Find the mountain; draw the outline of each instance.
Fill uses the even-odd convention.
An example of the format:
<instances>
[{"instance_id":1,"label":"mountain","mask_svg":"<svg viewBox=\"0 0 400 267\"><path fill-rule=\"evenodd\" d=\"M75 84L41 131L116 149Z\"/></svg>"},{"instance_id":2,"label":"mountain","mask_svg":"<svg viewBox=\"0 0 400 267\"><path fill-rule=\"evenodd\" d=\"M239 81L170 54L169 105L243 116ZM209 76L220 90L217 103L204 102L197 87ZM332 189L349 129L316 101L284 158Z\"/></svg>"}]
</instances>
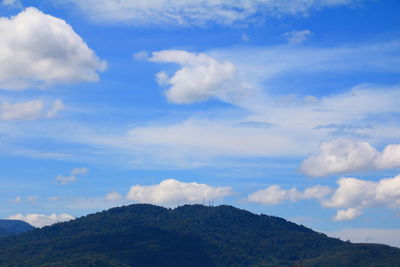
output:
<instances>
[{"instance_id":1,"label":"mountain","mask_svg":"<svg viewBox=\"0 0 400 267\"><path fill-rule=\"evenodd\" d=\"M0 229L0 238L3 237L9 236L11 234L5 230L1 228Z\"/></svg>"},{"instance_id":2,"label":"mountain","mask_svg":"<svg viewBox=\"0 0 400 267\"><path fill-rule=\"evenodd\" d=\"M38 229L16 236L0 239L0 266L140 266L146 267L159 266L188 266L192 267L203 266L328 266L400 266L400 249L384 245L372 244L355 244L328 237L303 226L292 223L277 217L255 214L229 206L208 207L200 205L187 205L174 209L170 209L144 204L116 208L83 217L72 221Z\"/></svg>"},{"instance_id":3,"label":"mountain","mask_svg":"<svg viewBox=\"0 0 400 267\"><path fill-rule=\"evenodd\" d=\"M27 223L19 220L0 220L0 237L11 235L15 235L35 229L34 228L34 227Z\"/></svg>"}]
</instances>

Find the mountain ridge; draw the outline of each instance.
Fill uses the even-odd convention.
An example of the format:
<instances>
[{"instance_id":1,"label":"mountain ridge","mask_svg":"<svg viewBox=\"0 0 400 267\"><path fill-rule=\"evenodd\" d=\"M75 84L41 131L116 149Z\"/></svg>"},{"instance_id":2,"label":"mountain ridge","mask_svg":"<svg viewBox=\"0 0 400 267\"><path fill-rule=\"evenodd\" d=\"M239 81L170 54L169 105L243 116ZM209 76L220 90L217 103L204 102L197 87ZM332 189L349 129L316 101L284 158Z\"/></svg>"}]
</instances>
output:
<instances>
[{"instance_id":1,"label":"mountain ridge","mask_svg":"<svg viewBox=\"0 0 400 267\"><path fill-rule=\"evenodd\" d=\"M35 227L25 222L20 220L16 220L0 219L0 237L3 237L11 235L16 235L35 229Z\"/></svg>"},{"instance_id":2,"label":"mountain ridge","mask_svg":"<svg viewBox=\"0 0 400 267\"><path fill-rule=\"evenodd\" d=\"M293 223L278 217L256 214L230 206L222 206L212 207L200 205L186 205L173 209L144 204L137 204L115 208L84 216L75 220L39 229L13 237L5 238L0 244L0 266L71 266L75 265L86 266L234 266L292 266L299 264L306 266L395 266L400 260L400 249L384 245L368 244L355 244L328 237L304 226ZM23 254L16 258L17 254Z\"/></svg>"}]
</instances>

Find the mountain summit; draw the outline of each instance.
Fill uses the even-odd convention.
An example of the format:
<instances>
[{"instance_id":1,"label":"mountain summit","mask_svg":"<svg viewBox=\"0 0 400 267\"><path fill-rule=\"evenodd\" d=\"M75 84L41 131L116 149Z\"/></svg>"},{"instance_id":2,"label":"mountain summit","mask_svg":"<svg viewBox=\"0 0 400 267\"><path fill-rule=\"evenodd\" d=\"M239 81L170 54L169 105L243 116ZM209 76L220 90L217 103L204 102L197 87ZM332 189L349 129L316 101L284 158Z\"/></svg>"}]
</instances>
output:
<instances>
[{"instance_id":1,"label":"mountain summit","mask_svg":"<svg viewBox=\"0 0 400 267\"><path fill-rule=\"evenodd\" d=\"M72 221L38 229L14 237L2 238L0 244L0 266L7 266L165 266L202 266L310 266L400 266L400 249L384 245L372 244L355 244L338 240L277 217L256 214L229 206L210 207L199 205L187 205L173 209L144 204L137 204L112 209L82 217Z\"/></svg>"},{"instance_id":2,"label":"mountain summit","mask_svg":"<svg viewBox=\"0 0 400 267\"><path fill-rule=\"evenodd\" d=\"M23 221L17 220L0 220L0 237L15 235L35 229L34 228L34 227L27 223Z\"/></svg>"}]
</instances>

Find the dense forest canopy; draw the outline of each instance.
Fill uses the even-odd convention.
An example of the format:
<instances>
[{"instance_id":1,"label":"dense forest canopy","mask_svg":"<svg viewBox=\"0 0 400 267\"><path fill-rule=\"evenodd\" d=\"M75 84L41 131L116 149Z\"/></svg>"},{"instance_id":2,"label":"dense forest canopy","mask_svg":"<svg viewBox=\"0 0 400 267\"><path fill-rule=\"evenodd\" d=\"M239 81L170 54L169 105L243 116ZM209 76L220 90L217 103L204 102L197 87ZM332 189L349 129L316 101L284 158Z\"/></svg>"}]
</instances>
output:
<instances>
[{"instance_id":1,"label":"dense forest canopy","mask_svg":"<svg viewBox=\"0 0 400 267\"><path fill-rule=\"evenodd\" d=\"M0 239L0 266L7 266L214 266L293 266L297 264L308 266L396 266L400 261L400 249L378 244L355 244L328 237L303 226L292 223L281 218L264 215L258 215L229 206L208 207L201 205L187 205L173 209L144 204L116 208L82 217L72 221L38 229L17 236Z\"/></svg>"},{"instance_id":2,"label":"dense forest canopy","mask_svg":"<svg viewBox=\"0 0 400 267\"><path fill-rule=\"evenodd\" d=\"M0 220L0 237L19 234L34 229L34 227L27 223L19 220Z\"/></svg>"}]
</instances>

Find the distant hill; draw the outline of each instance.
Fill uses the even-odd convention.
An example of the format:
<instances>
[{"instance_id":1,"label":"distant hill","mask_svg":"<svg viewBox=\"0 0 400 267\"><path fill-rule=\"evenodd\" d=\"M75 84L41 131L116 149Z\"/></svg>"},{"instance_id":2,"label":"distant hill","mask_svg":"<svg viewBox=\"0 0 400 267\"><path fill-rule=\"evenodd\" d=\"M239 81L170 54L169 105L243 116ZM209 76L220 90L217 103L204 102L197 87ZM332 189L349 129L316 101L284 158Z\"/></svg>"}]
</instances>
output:
<instances>
[{"instance_id":1,"label":"distant hill","mask_svg":"<svg viewBox=\"0 0 400 267\"><path fill-rule=\"evenodd\" d=\"M34 227L27 223L19 220L0 220L0 237L2 237L12 235L16 235L25 232L35 229Z\"/></svg>"},{"instance_id":2,"label":"distant hill","mask_svg":"<svg viewBox=\"0 0 400 267\"><path fill-rule=\"evenodd\" d=\"M243 266L385 266L395 267L400 265L400 249L384 245L370 244L355 244L328 237L303 226L289 222L281 218L264 215L258 215L229 206L208 207L200 205L188 205L173 209L168 209L151 205L140 204L117 208L83 217L72 221L38 229L13 237L0 239L0 266L136 266L141 267L164 266L184 267Z\"/></svg>"}]
</instances>

